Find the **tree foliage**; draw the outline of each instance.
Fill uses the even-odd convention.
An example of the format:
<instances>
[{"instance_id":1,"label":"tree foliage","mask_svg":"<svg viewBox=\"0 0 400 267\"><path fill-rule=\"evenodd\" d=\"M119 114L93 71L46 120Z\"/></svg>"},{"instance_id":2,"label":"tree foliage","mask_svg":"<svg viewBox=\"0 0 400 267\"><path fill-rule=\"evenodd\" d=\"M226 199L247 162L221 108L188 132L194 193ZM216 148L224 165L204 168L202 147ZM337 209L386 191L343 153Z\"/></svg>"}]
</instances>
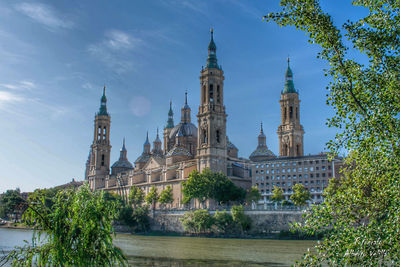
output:
<instances>
[{"instance_id":1,"label":"tree foliage","mask_svg":"<svg viewBox=\"0 0 400 267\"><path fill-rule=\"evenodd\" d=\"M204 169L202 174L195 170L189 174L189 178L183 183L183 190L184 202L187 203L192 199L196 199L202 203L203 203L208 199L212 199L216 200L219 204L226 203L231 201L235 201L242 202L244 199L246 194L245 190L235 185L227 176L222 173L218 172L214 172L209 169Z\"/></svg>"},{"instance_id":2,"label":"tree foliage","mask_svg":"<svg viewBox=\"0 0 400 267\"><path fill-rule=\"evenodd\" d=\"M247 192L246 197L246 202L249 203L257 203L262 197L261 193L259 191L256 186L252 186Z\"/></svg>"},{"instance_id":3,"label":"tree foliage","mask_svg":"<svg viewBox=\"0 0 400 267\"><path fill-rule=\"evenodd\" d=\"M280 201L284 200L283 191L283 189L277 186L274 186L274 188L272 192L271 200L275 202L282 202Z\"/></svg>"},{"instance_id":4,"label":"tree foliage","mask_svg":"<svg viewBox=\"0 0 400 267\"><path fill-rule=\"evenodd\" d=\"M242 231L246 231L250 229L251 228L251 224L252 222L250 217L246 215L245 215L243 206L241 205L237 206L233 206L231 209L231 212L233 221L239 225L242 230Z\"/></svg>"},{"instance_id":5,"label":"tree foliage","mask_svg":"<svg viewBox=\"0 0 400 267\"><path fill-rule=\"evenodd\" d=\"M140 206L143 204L145 196L144 191L140 188L136 186L132 186L128 197L129 203L135 207Z\"/></svg>"},{"instance_id":6,"label":"tree foliage","mask_svg":"<svg viewBox=\"0 0 400 267\"><path fill-rule=\"evenodd\" d=\"M233 220L232 215L225 210L221 211L216 211L213 217L214 217L214 224L218 232L226 234L229 233L234 233L238 229L237 225L239 225Z\"/></svg>"},{"instance_id":7,"label":"tree foliage","mask_svg":"<svg viewBox=\"0 0 400 267\"><path fill-rule=\"evenodd\" d=\"M161 191L159 201L159 203L165 205L165 204L169 204L173 203L174 200L173 195L173 190L171 186L169 184L165 189Z\"/></svg>"},{"instance_id":8,"label":"tree foliage","mask_svg":"<svg viewBox=\"0 0 400 267\"><path fill-rule=\"evenodd\" d=\"M110 266L115 264L122 265L126 265L126 260L121 250L113 245L112 240L113 229L112 222L116 217L115 203L105 200L103 192L100 191L92 192L86 184L76 191L72 190L58 191L51 209L46 206L46 199L45 195L38 194L29 201L29 207L24 214L24 219L32 225L38 230L34 233L32 245L28 244L11 252L8 257L12 260L13 265L19 266Z\"/></svg>"},{"instance_id":9,"label":"tree foliage","mask_svg":"<svg viewBox=\"0 0 400 267\"><path fill-rule=\"evenodd\" d=\"M148 194L146 195L145 199L147 204L152 205L153 209L154 209L157 202L158 202L159 198L158 192L156 187L153 185L150 190Z\"/></svg>"},{"instance_id":10,"label":"tree foliage","mask_svg":"<svg viewBox=\"0 0 400 267\"><path fill-rule=\"evenodd\" d=\"M211 228L214 222L214 220L207 210L201 209L199 209L192 212L187 212L181 220L185 230L186 231L197 233L204 233L210 231Z\"/></svg>"},{"instance_id":11,"label":"tree foliage","mask_svg":"<svg viewBox=\"0 0 400 267\"><path fill-rule=\"evenodd\" d=\"M304 206L308 200L311 200L311 195L309 191L305 188L303 184L300 184L298 183L293 186L293 193L290 197L290 198L296 206Z\"/></svg>"},{"instance_id":12,"label":"tree foliage","mask_svg":"<svg viewBox=\"0 0 400 267\"><path fill-rule=\"evenodd\" d=\"M8 190L4 193L0 199L0 205L2 206L3 212L4 217L7 217L12 214L14 216L14 220L16 221L19 213L23 211L25 207L23 207L25 202L21 196L21 194L19 188L18 188L14 190Z\"/></svg>"},{"instance_id":13,"label":"tree foliage","mask_svg":"<svg viewBox=\"0 0 400 267\"><path fill-rule=\"evenodd\" d=\"M330 15L324 12L317 0L282 0L282 12L268 14L265 19L275 21L278 25L285 26L291 25L307 33L310 42L320 46L321 50L318 56L330 64L325 74L330 77L328 103L335 109L335 115L327 121L330 127L336 127L339 131L335 138L328 143L328 147L334 155L344 150L349 152L346 161L348 167L343 171L344 175L338 184L325 193L324 204L314 207L306 216L304 225L299 225L300 229L312 232L330 230L315 250L306 255L303 264L309 266L325 262L331 265L356 265L365 266L400 265L400 180L400 54L400 1L378 0L370 1L360 0L352 1L353 5L362 7L366 12L366 16L354 21L347 21L340 29L335 25ZM358 62L354 58L362 58ZM364 56L353 57L360 54Z\"/></svg>"}]
</instances>

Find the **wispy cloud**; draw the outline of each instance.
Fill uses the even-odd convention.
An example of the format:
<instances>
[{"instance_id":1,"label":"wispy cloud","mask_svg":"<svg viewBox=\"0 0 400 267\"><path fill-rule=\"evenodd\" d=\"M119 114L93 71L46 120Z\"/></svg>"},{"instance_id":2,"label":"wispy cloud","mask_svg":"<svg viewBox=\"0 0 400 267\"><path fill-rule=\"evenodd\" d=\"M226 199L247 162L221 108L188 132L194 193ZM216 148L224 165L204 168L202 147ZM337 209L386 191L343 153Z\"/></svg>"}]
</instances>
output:
<instances>
[{"instance_id":1,"label":"wispy cloud","mask_svg":"<svg viewBox=\"0 0 400 267\"><path fill-rule=\"evenodd\" d=\"M46 26L49 30L64 29L69 29L73 27L74 23L66 18L66 17L59 14L55 9L48 5L40 3L31 3L25 2L16 5L15 8L16 10L29 17L35 21L41 24Z\"/></svg>"},{"instance_id":2,"label":"wispy cloud","mask_svg":"<svg viewBox=\"0 0 400 267\"><path fill-rule=\"evenodd\" d=\"M0 87L1 87L13 90L30 90L36 88L36 87L35 83L31 81L24 80L13 84L7 83L0 83Z\"/></svg>"},{"instance_id":3,"label":"wispy cloud","mask_svg":"<svg viewBox=\"0 0 400 267\"><path fill-rule=\"evenodd\" d=\"M11 92L4 91L0 91L0 107L4 107L4 105L11 104L18 102L23 102L25 99L23 97Z\"/></svg>"},{"instance_id":4,"label":"wispy cloud","mask_svg":"<svg viewBox=\"0 0 400 267\"><path fill-rule=\"evenodd\" d=\"M103 40L98 43L89 45L88 49L89 53L100 60L113 70L118 73L123 73L128 71L132 69L133 65L130 61L126 60L126 54L141 44L143 40L137 37L135 37L125 32L118 30L112 30L106 32Z\"/></svg>"}]
</instances>

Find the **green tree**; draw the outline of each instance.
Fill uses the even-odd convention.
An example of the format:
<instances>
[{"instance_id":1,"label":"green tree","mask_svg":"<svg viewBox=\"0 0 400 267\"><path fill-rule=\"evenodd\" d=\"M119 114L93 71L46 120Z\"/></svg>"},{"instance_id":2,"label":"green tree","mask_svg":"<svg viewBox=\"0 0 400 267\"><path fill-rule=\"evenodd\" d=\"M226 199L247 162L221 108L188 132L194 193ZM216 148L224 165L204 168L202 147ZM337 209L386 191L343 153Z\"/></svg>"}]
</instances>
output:
<instances>
[{"instance_id":1,"label":"green tree","mask_svg":"<svg viewBox=\"0 0 400 267\"><path fill-rule=\"evenodd\" d=\"M257 203L262 197L261 193L259 191L256 186L252 186L247 192L246 197L246 202L250 204L251 203Z\"/></svg>"},{"instance_id":2,"label":"green tree","mask_svg":"<svg viewBox=\"0 0 400 267\"><path fill-rule=\"evenodd\" d=\"M277 186L274 186L274 188L272 192L271 200L277 203L281 202L285 197L283 195L283 189Z\"/></svg>"},{"instance_id":3,"label":"green tree","mask_svg":"<svg viewBox=\"0 0 400 267\"><path fill-rule=\"evenodd\" d=\"M239 225L242 231L246 231L250 229L251 228L251 224L252 222L250 217L246 215L245 215L243 206L241 205L237 206L233 206L231 209L231 212L233 221Z\"/></svg>"},{"instance_id":4,"label":"green tree","mask_svg":"<svg viewBox=\"0 0 400 267\"><path fill-rule=\"evenodd\" d=\"M152 209L154 210L157 202L158 202L159 198L158 192L155 186L153 185L150 190L150 192L146 195L145 199L147 204L152 205Z\"/></svg>"},{"instance_id":5,"label":"green tree","mask_svg":"<svg viewBox=\"0 0 400 267\"><path fill-rule=\"evenodd\" d=\"M161 191L159 201L160 204L164 205L168 204L172 204L174 200L173 195L173 190L171 186L169 184L165 189Z\"/></svg>"},{"instance_id":6,"label":"green tree","mask_svg":"<svg viewBox=\"0 0 400 267\"><path fill-rule=\"evenodd\" d=\"M311 196L310 192L306 189L305 189L304 185L297 183L299 184L295 184L292 188L293 188L293 193L290 197L290 198L296 206L304 206L308 200L311 200Z\"/></svg>"},{"instance_id":7,"label":"green tree","mask_svg":"<svg viewBox=\"0 0 400 267\"><path fill-rule=\"evenodd\" d=\"M54 203L51 209L47 208L45 204L46 200L43 195L38 195L34 202L29 202L29 207L24 214L24 219L40 231L34 232L33 240L33 244L27 244L23 247L18 248L10 253L8 257L14 266L85 266L126 265L126 260L121 250L113 245L112 238L113 231L112 222L116 217L115 202L110 202L105 200L103 192L99 191L92 192L86 184L76 191L72 190L60 191L57 195ZM44 234L45 238L40 238Z\"/></svg>"},{"instance_id":8,"label":"green tree","mask_svg":"<svg viewBox=\"0 0 400 267\"><path fill-rule=\"evenodd\" d=\"M334 139L328 143L328 149L335 155L342 151L350 152L346 158L347 166L344 170L339 184L325 192L324 203L315 207L306 214L304 224L297 225L298 229L308 231L312 234L318 231L330 230L323 240L306 255L302 264L306 266L319 265L324 262L328 265L393 266L400 264L400 223L400 181L400 94L400 43L399 39L400 1L378 0L372 1L356 0L351 3L362 8L365 16L353 21L349 20L340 27L335 25L330 15L324 12L318 1L314 0L281 0L282 11L269 14L265 19L275 21L278 25L285 26L291 25L307 33L310 42L321 47L318 57L328 62L326 73L330 78L328 102L334 109L335 115L327 121L329 126L338 128L338 133ZM362 57L354 56L362 53ZM361 58L359 63L355 58Z\"/></svg>"},{"instance_id":9,"label":"green tree","mask_svg":"<svg viewBox=\"0 0 400 267\"><path fill-rule=\"evenodd\" d=\"M214 224L219 232L225 233L225 234L229 233L233 233L237 229L237 225L233 220L232 215L230 214L225 210L221 211L216 211L213 217L214 217Z\"/></svg>"},{"instance_id":10,"label":"green tree","mask_svg":"<svg viewBox=\"0 0 400 267\"><path fill-rule=\"evenodd\" d=\"M244 199L246 194L245 190L235 185L227 176L222 173L218 172L214 172L207 168L200 173L196 170L190 173L189 177L183 184L183 190L184 202L186 203L193 199L197 199L204 206L205 201L208 199L212 199L216 200L219 204L226 203L233 201L242 202Z\"/></svg>"},{"instance_id":11,"label":"green tree","mask_svg":"<svg viewBox=\"0 0 400 267\"><path fill-rule=\"evenodd\" d=\"M148 213L149 215L149 209L147 205L143 206L141 206L134 209L132 214L133 226L135 232L145 232L149 230L150 228L150 219Z\"/></svg>"},{"instance_id":12,"label":"green tree","mask_svg":"<svg viewBox=\"0 0 400 267\"><path fill-rule=\"evenodd\" d=\"M203 175L196 170L195 170L190 173L188 178L187 180L183 182L183 187L182 191L183 195L183 202L186 203L190 202L192 199L196 199L204 205L204 203L210 196L211 187L211 183L207 176ZM206 170L202 171L205 172Z\"/></svg>"},{"instance_id":13,"label":"green tree","mask_svg":"<svg viewBox=\"0 0 400 267\"><path fill-rule=\"evenodd\" d=\"M184 216L181 220L185 230L186 231L198 233L204 233L210 230L214 222L214 220L207 210L201 209L199 209L192 212L186 212Z\"/></svg>"},{"instance_id":14,"label":"green tree","mask_svg":"<svg viewBox=\"0 0 400 267\"><path fill-rule=\"evenodd\" d=\"M4 212L7 218L10 214L14 216L15 223L18 219L18 216L20 213L22 209L22 205L24 202L23 198L21 197L19 188L15 189L17 190L7 190L3 195L0 200L0 204L2 205Z\"/></svg>"},{"instance_id":15,"label":"green tree","mask_svg":"<svg viewBox=\"0 0 400 267\"><path fill-rule=\"evenodd\" d=\"M136 186L132 186L128 197L129 203L135 207L140 206L143 204L145 196L144 191L140 188Z\"/></svg>"}]
</instances>

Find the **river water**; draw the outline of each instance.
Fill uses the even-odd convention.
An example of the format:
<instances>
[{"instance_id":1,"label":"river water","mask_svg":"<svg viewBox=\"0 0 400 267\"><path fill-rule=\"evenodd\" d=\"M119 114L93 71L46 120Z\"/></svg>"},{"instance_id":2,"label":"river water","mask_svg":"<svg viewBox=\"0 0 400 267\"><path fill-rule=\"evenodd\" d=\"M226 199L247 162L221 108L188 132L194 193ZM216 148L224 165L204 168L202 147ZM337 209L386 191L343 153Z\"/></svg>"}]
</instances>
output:
<instances>
[{"instance_id":1,"label":"river water","mask_svg":"<svg viewBox=\"0 0 400 267\"><path fill-rule=\"evenodd\" d=\"M257 239L233 239L211 238L185 237L157 236L145 236L126 234L118 234L115 240L115 244L123 250L128 259L131 266L197 266L219 266L223 267L234 266L289 266L299 259L305 253L307 249L315 245L315 241L281 240ZM0 251L10 251L15 246L22 246L25 240L30 241L32 236L32 231L0 228Z\"/></svg>"}]
</instances>

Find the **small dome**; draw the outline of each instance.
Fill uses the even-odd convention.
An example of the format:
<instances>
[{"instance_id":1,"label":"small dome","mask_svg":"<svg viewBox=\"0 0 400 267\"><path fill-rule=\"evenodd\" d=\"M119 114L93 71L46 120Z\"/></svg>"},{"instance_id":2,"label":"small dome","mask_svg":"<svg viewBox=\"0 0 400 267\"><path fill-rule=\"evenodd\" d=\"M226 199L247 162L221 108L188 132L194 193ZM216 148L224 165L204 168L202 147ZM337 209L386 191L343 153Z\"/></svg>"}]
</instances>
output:
<instances>
[{"instance_id":1,"label":"small dome","mask_svg":"<svg viewBox=\"0 0 400 267\"><path fill-rule=\"evenodd\" d=\"M145 163L149 160L151 155L149 154L143 154L137 158L135 162L136 163Z\"/></svg>"},{"instance_id":2,"label":"small dome","mask_svg":"<svg viewBox=\"0 0 400 267\"><path fill-rule=\"evenodd\" d=\"M190 156L188 157L192 156L191 154L186 148L178 146L176 146L170 150L167 155L168 157L175 156Z\"/></svg>"},{"instance_id":3,"label":"small dome","mask_svg":"<svg viewBox=\"0 0 400 267\"><path fill-rule=\"evenodd\" d=\"M170 139L175 137L178 133L181 136L190 136L197 137L197 128L194 124L190 123L183 123L181 122L172 129L169 136Z\"/></svg>"},{"instance_id":4,"label":"small dome","mask_svg":"<svg viewBox=\"0 0 400 267\"><path fill-rule=\"evenodd\" d=\"M133 169L133 165L127 160L119 160L115 162L112 166L112 168L122 168Z\"/></svg>"},{"instance_id":5,"label":"small dome","mask_svg":"<svg viewBox=\"0 0 400 267\"><path fill-rule=\"evenodd\" d=\"M269 147L265 146L258 146L255 151L252 152L249 158L253 161L262 161L266 159L274 158L276 157L272 151L267 148Z\"/></svg>"},{"instance_id":6,"label":"small dome","mask_svg":"<svg viewBox=\"0 0 400 267\"><path fill-rule=\"evenodd\" d=\"M237 149L237 148L233 143L228 140L227 141L227 148L230 149Z\"/></svg>"}]
</instances>

